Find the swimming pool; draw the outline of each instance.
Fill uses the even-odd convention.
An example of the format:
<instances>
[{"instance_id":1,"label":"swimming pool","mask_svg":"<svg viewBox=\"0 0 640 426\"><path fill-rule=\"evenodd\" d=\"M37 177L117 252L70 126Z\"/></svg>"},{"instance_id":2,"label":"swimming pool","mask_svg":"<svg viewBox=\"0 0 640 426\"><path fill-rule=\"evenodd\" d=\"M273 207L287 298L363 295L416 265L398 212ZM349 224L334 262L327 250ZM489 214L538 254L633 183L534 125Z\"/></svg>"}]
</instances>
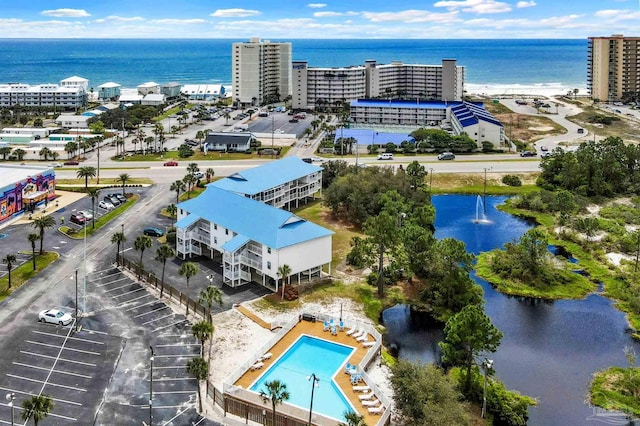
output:
<instances>
[{"instance_id":1,"label":"swimming pool","mask_svg":"<svg viewBox=\"0 0 640 426\"><path fill-rule=\"evenodd\" d=\"M304 335L303 334L251 387L251 391L260 392L264 387L264 383L277 379L285 383L290 394L290 398L287 403L295 405L308 411L311 395L311 382L306 379L313 372L320 380L314 392L313 412L339 420L343 420L343 413L348 410L355 410L332 379L338 371L342 371L343 365L355 348Z\"/></svg>"}]
</instances>

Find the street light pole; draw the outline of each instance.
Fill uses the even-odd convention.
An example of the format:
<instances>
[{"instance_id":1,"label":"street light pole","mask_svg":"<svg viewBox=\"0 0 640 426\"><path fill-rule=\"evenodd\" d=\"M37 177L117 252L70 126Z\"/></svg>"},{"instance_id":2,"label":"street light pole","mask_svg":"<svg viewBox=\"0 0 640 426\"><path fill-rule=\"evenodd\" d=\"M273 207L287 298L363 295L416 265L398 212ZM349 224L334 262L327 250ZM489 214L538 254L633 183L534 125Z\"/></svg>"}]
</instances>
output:
<instances>
[{"instance_id":1,"label":"street light pole","mask_svg":"<svg viewBox=\"0 0 640 426\"><path fill-rule=\"evenodd\" d=\"M152 401L153 403L153 367L154 355L154 351L152 346L150 346L151 355L150 360L150 386L149 407L149 426L152 426L153 422Z\"/></svg>"},{"instance_id":2,"label":"street light pole","mask_svg":"<svg viewBox=\"0 0 640 426\"><path fill-rule=\"evenodd\" d=\"M74 326L76 333L78 330L77 326L78 322L78 269L76 269L75 272L75 324Z\"/></svg>"},{"instance_id":3,"label":"street light pole","mask_svg":"<svg viewBox=\"0 0 640 426\"><path fill-rule=\"evenodd\" d=\"M485 167L483 170L484 170L484 196L483 205L484 213L486 216L487 202L486 204L487 190L487 172L488 170L492 170L492 167L488 167L490 168Z\"/></svg>"},{"instance_id":4,"label":"street light pole","mask_svg":"<svg viewBox=\"0 0 640 426\"><path fill-rule=\"evenodd\" d=\"M8 405L10 406L11 410L11 426L14 426L14 409L15 393L11 392L11 393L6 394L6 398L9 402Z\"/></svg>"},{"instance_id":5,"label":"street light pole","mask_svg":"<svg viewBox=\"0 0 640 426\"><path fill-rule=\"evenodd\" d=\"M311 380L312 382L312 388L310 404L309 417L308 426L312 426L312 414L313 404L314 390L320 380L315 374L316 373L312 373L311 375L307 377L307 380Z\"/></svg>"},{"instance_id":6,"label":"street light pole","mask_svg":"<svg viewBox=\"0 0 640 426\"><path fill-rule=\"evenodd\" d=\"M434 169L432 168L430 168L429 171L430 171L429 176L430 177L429 182L429 191L431 194L432 190L432 186L433 174Z\"/></svg>"},{"instance_id":7,"label":"street light pole","mask_svg":"<svg viewBox=\"0 0 640 426\"><path fill-rule=\"evenodd\" d=\"M120 263L124 268L124 245L125 243L124 238L121 245L122 247L120 255ZM123 239L124 237L124 223L121 223L121 232Z\"/></svg>"},{"instance_id":8,"label":"street light pole","mask_svg":"<svg viewBox=\"0 0 640 426\"><path fill-rule=\"evenodd\" d=\"M482 363L483 368L484 372L484 376L483 397L483 402L481 416L483 418L485 417L486 409L486 395L487 379L487 375L488 373L491 369L493 365L493 360L486 358L485 358Z\"/></svg>"}]
</instances>

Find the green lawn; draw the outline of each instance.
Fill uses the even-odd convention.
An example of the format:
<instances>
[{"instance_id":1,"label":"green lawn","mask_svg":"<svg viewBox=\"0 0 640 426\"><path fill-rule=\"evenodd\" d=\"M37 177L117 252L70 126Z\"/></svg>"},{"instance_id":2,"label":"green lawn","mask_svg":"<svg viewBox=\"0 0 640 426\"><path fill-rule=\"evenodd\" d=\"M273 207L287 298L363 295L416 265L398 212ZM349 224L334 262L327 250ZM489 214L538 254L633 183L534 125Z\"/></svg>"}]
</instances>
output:
<instances>
[{"instance_id":1,"label":"green lawn","mask_svg":"<svg viewBox=\"0 0 640 426\"><path fill-rule=\"evenodd\" d=\"M112 220L125 212L132 207L137 202L140 197L138 194L133 194L124 205L119 206L105 214L96 220L93 227L91 223L87 224L86 233L87 237L92 235ZM62 226L57 229L72 239L84 239L85 233L83 229L73 232L69 232L75 229L66 226Z\"/></svg>"},{"instance_id":2,"label":"green lawn","mask_svg":"<svg viewBox=\"0 0 640 426\"><path fill-rule=\"evenodd\" d=\"M113 161L131 162L136 161L155 161L162 162L170 160L181 162L189 163L201 161L220 160L226 160L267 159L276 159L284 157L290 148L287 146L282 148L280 157L275 157L268 155L261 156L256 153L247 154L245 153L235 153L209 152L205 154L198 149L194 149L194 153L191 157L183 158L179 157L178 151L170 151L162 153L153 153L144 155L138 154L127 156L122 159L118 157L112 157Z\"/></svg>"},{"instance_id":3,"label":"green lawn","mask_svg":"<svg viewBox=\"0 0 640 426\"><path fill-rule=\"evenodd\" d=\"M11 292L18 288L31 278L49 266L53 262L58 259L59 255L57 252L46 252L42 255L37 255L38 251L36 249L36 269L33 271L33 264L31 259L18 267L13 269L11 273L12 283L12 287L10 291L8 288L8 275L0 279L0 300L2 300L8 296Z\"/></svg>"},{"instance_id":4,"label":"green lawn","mask_svg":"<svg viewBox=\"0 0 640 426\"><path fill-rule=\"evenodd\" d=\"M640 368L631 368L611 367L605 370L595 373L590 390L590 401L593 405L601 407L608 410L622 411L628 413L632 413L636 416L640 415L640 399L638 395L640 391L639 387L640 381Z\"/></svg>"}]
</instances>

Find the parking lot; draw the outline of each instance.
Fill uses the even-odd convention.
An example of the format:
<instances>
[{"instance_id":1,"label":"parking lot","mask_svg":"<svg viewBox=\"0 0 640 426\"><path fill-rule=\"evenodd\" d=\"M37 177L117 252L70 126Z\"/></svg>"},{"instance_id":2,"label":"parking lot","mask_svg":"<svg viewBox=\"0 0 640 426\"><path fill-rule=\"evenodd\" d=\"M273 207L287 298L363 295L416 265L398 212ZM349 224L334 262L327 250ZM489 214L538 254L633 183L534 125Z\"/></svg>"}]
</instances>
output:
<instances>
[{"instance_id":1,"label":"parking lot","mask_svg":"<svg viewBox=\"0 0 640 426\"><path fill-rule=\"evenodd\" d=\"M250 121L246 122L249 126L249 131L253 133L271 133L273 129L274 133L295 134L296 138L300 138L305 130L309 127L314 115L307 114L305 119L299 119L297 123L292 123L288 122L294 117L286 113L278 112L271 112L268 117L259 117L256 113Z\"/></svg>"}]
</instances>

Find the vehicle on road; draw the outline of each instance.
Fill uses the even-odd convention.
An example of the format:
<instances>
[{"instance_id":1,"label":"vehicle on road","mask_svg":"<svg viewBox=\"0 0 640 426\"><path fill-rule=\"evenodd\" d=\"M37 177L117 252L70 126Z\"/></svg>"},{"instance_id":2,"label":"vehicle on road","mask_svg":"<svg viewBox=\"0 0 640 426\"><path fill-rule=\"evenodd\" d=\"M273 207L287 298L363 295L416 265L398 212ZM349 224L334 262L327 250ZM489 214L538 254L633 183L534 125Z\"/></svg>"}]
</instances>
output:
<instances>
[{"instance_id":1,"label":"vehicle on road","mask_svg":"<svg viewBox=\"0 0 640 426\"><path fill-rule=\"evenodd\" d=\"M173 160L169 161L168 161L163 164L165 166L178 166L178 162Z\"/></svg>"},{"instance_id":2,"label":"vehicle on road","mask_svg":"<svg viewBox=\"0 0 640 426\"><path fill-rule=\"evenodd\" d=\"M103 200L99 202L98 207L107 210L112 210L116 207L109 201Z\"/></svg>"},{"instance_id":3,"label":"vehicle on road","mask_svg":"<svg viewBox=\"0 0 640 426\"><path fill-rule=\"evenodd\" d=\"M86 210L82 210L77 212L77 214L84 216L87 221L93 220L93 218L94 218L92 213Z\"/></svg>"},{"instance_id":4,"label":"vehicle on road","mask_svg":"<svg viewBox=\"0 0 640 426\"><path fill-rule=\"evenodd\" d=\"M73 321L73 317L69 314L59 310L55 309L49 309L40 312L38 316L38 321L40 322L56 324L61 325L68 325Z\"/></svg>"},{"instance_id":5,"label":"vehicle on road","mask_svg":"<svg viewBox=\"0 0 640 426\"><path fill-rule=\"evenodd\" d=\"M548 148L545 146L541 146L540 149L541 151L546 152L548 151Z\"/></svg>"},{"instance_id":6,"label":"vehicle on road","mask_svg":"<svg viewBox=\"0 0 640 426\"><path fill-rule=\"evenodd\" d=\"M294 118L292 119L291 120L290 118L289 123L298 123L299 121L298 119Z\"/></svg>"},{"instance_id":7,"label":"vehicle on road","mask_svg":"<svg viewBox=\"0 0 640 426\"><path fill-rule=\"evenodd\" d=\"M377 159L380 160L393 160L393 158L394 158L392 153L383 153L379 155L378 155Z\"/></svg>"},{"instance_id":8,"label":"vehicle on road","mask_svg":"<svg viewBox=\"0 0 640 426\"><path fill-rule=\"evenodd\" d=\"M79 162L76 160L68 160L63 163L63 165L79 165Z\"/></svg>"},{"instance_id":9,"label":"vehicle on road","mask_svg":"<svg viewBox=\"0 0 640 426\"><path fill-rule=\"evenodd\" d=\"M58 162L53 162L55 163L51 163L50 162L49 167L57 168L62 167L62 164Z\"/></svg>"},{"instance_id":10,"label":"vehicle on road","mask_svg":"<svg viewBox=\"0 0 640 426\"><path fill-rule=\"evenodd\" d=\"M453 160L455 159L455 155L453 153L449 152L442 152L444 153L440 153L437 157L438 160Z\"/></svg>"},{"instance_id":11,"label":"vehicle on road","mask_svg":"<svg viewBox=\"0 0 640 426\"><path fill-rule=\"evenodd\" d=\"M321 157L313 156L315 157L311 157L312 162L320 162L320 163L325 161L325 159Z\"/></svg>"},{"instance_id":12,"label":"vehicle on road","mask_svg":"<svg viewBox=\"0 0 640 426\"><path fill-rule=\"evenodd\" d=\"M70 221L73 223L80 225L85 225L88 219L81 214L72 214L70 217Z\"/></svg>"},{"instance_id":13,"label":"vehicle on road","mask_svg":"<svg viewBox=\"0 0 640 426\"><path fill-rule=\"evenodd\" d=\"M311 164L313 162L312 158L302 158L302 160L303 162Z\"/></svg>"},{"instance_id":14,"label":"vehicle on road","mask_svg":"<svg viewBox=\"0 0 640 426\"><path fill-rule=\"evenodd\" d=\"M520 156L523 157L533 157L537 155L536 152L530 151L522 151L521 153L520 151Z\"/></svg>"},{"instance_id":15,"label":"vehicle on road","mask_svg":"<svg viewBox=\"0 0 640 426\"><path fill-rule=\"evenodd\" d=\"M200 179L204 177L204 173L201 171L196 171L198 172L194 172L194 174L193 174L196 179Z\"/></svg>"},{"instance_id":16,"label":"vehicle on road","mask_svg":"<svg viewBox=\"0 0 640 426\"><path fill-rule=\"evenodd\" d=\"M143 232L144 235L155 237L160 237L164 235L164 231L158 228L153 227L149 227L144 229Z\"/></svg>"}]
</instances>

